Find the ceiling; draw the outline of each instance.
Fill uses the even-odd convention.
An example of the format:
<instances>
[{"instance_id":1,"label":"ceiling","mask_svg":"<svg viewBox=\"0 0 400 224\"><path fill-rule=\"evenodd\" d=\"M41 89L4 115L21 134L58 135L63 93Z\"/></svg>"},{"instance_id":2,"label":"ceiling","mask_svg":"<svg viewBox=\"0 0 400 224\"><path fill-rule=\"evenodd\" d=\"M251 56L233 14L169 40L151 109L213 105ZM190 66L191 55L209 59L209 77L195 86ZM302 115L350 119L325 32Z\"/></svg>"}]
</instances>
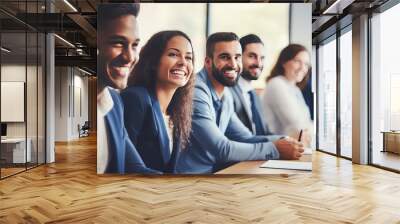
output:
<instances>
[{"instance_id":1,"label":"ceiling","mask_svg":"<svg viewBox=\"0 0 400 224\"><path fill-rule=\"evenodd\" d=\"M48 0L49 3L46 9L46 1L28 0L1 0L0 5L0 24L2 32L2 46L6 46L13 49L23 55L29 54L35 51L36 47L35 43L30 43L30 37L27 43L28 48L25 53L25 31L53 32L62 38L55 38L56 52L56 65L72 65L84 67L94 71L96 70L96 28L97 15L96 10L98 4L112 2L134 2L132 1L100 0ZM275 3L279 2L306 3L312 3L313 43L317 43L319 41L335 32L339 20L351 22L351 17L367 10L371 10L385 3L388 0L316 0L294 1L284 1L280 0L264 1L255 0L250 2L266 2ZM144 2L169 2L167 1L141 1ZM346 22L341 22L341 26L346 26ZM70 44L67 43L61 39L67 40ZM250 1L236 1L239 2L248 2ZM199 0L195 2L206 2ZM49 13L51 8L52 13Z\"/></svg>"}]
</instances>

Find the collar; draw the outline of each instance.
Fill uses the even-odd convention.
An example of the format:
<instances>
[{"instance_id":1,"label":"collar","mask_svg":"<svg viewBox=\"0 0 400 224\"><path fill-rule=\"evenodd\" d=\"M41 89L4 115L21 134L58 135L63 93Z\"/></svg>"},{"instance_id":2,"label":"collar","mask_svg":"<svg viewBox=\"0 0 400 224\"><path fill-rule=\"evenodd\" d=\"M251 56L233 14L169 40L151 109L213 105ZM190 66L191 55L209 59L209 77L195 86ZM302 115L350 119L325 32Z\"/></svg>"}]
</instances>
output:
<instances>
[{"instance_id":1,"label":"collar","mask_svg":"<svg viewBox=\"0 0 400 224\"><path fill-rule=\"evenodd\" d=\"M221 103L222 99L223 101L225 90L226 92L226 88L224 88L224 92L222 94L221 98L218 97L218 95L215 90L213 85L212 84L210 79L209 78L207 70L204 67L202 71L203 73L204 71L205 76L204 78L206 79L206 83L207 85L210 90L212 96L213 102L217 103Z\"/></svg>"},{"instance_id":2,"label":"collar","mask_svg":"<svg viewBox=\"0 0 400 224\"><path fill-rule=\"evenodd\" d=\"M254 88L251 84L251 80L247 80L245 79L241 76L240 75L238 82L238 84L242 92L242 93L246 93L246 95L249 91L254 90Z\"/></svg>"},{"instance_id":3,"label":"collar","mask_svg":"<svg viewBox=\"0 0 400 224\"><path fill-rule=\"evenodd\" d=\"M114 103L108 88L112 88L110 87L106 87L98 94L97 99L97 108L100 114L98 115L101 116L105 116L113 107Z\"/></svg>"}]
</instances>

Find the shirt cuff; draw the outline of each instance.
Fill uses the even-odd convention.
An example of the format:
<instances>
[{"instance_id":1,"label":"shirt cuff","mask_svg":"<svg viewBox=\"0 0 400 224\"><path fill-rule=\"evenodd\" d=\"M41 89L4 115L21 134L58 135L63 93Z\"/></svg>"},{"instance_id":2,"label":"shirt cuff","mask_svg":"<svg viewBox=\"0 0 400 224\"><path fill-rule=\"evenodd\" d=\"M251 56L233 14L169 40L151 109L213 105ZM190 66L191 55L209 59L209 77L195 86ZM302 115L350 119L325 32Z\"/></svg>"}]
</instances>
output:
<instances>
[{"instance_id":1,"label":"shirt cuff","mask_svg":"<svg viewBox=\"0 0 400 224\"><path fill-rule=\"evenodd\" d=\"M272 159L278 159L280 158L280 154L274 143L271 142L271 154L266 158L267 160Z\"/></svg>"},{"instance_id":2,"label":"shirt cuff","mask_svg":"<svg viewBox=\"0 0 400 224\"><path fill-rule=\"evenodd\" d=\"M272 142L280 139L286 138L288 136L280 135L268 135L266 136L268 140Z\"/></svg>"}]
</instances>

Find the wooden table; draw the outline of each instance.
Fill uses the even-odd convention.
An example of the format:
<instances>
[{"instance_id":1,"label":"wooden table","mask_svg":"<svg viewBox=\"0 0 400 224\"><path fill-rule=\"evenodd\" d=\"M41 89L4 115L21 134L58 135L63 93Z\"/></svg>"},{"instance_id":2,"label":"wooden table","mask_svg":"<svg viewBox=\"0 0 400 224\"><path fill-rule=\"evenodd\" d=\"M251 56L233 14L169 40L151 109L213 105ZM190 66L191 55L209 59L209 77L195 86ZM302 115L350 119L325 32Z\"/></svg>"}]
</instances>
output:
<instances>
[{"instance_id":1,"label":"wooden table","mask_svg":"<svg viewBox=\"0 0 400 224\"><path fill-rule=\"evenodd\" d=\"M260 167L265 161L244 161L233 165L229 167L219 171L214 174L311 174L312 171L296 170L281 169L265 168L260 168ZM300 159L299 161L308 162L312 162L312 155L303 155Z\"/></svg>"}]
</instances>

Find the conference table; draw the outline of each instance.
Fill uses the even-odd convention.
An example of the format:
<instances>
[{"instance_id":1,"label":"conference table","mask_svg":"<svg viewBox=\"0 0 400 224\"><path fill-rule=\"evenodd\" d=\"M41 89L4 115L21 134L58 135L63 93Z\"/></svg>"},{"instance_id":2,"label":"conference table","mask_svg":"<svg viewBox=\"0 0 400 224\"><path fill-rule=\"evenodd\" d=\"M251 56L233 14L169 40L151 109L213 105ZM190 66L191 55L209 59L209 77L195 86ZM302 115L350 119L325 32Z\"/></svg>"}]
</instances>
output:
<instances>
[{"instance_id":1,"label":"conference table","mask_svg":"<svg viewBox=\"0 0 400 224\"><path fill-rule=\"evenodd\" d=\"M214 174L311 174L312 171L299 170L281 169L269 168L265 168L259 167L264 163L268 161L244 161L235 164L231 166L217 172ZM306 154L308 155L304 155L297 161L308 162L312 162L312 154Z\"/></svg>"}]
</instances>

